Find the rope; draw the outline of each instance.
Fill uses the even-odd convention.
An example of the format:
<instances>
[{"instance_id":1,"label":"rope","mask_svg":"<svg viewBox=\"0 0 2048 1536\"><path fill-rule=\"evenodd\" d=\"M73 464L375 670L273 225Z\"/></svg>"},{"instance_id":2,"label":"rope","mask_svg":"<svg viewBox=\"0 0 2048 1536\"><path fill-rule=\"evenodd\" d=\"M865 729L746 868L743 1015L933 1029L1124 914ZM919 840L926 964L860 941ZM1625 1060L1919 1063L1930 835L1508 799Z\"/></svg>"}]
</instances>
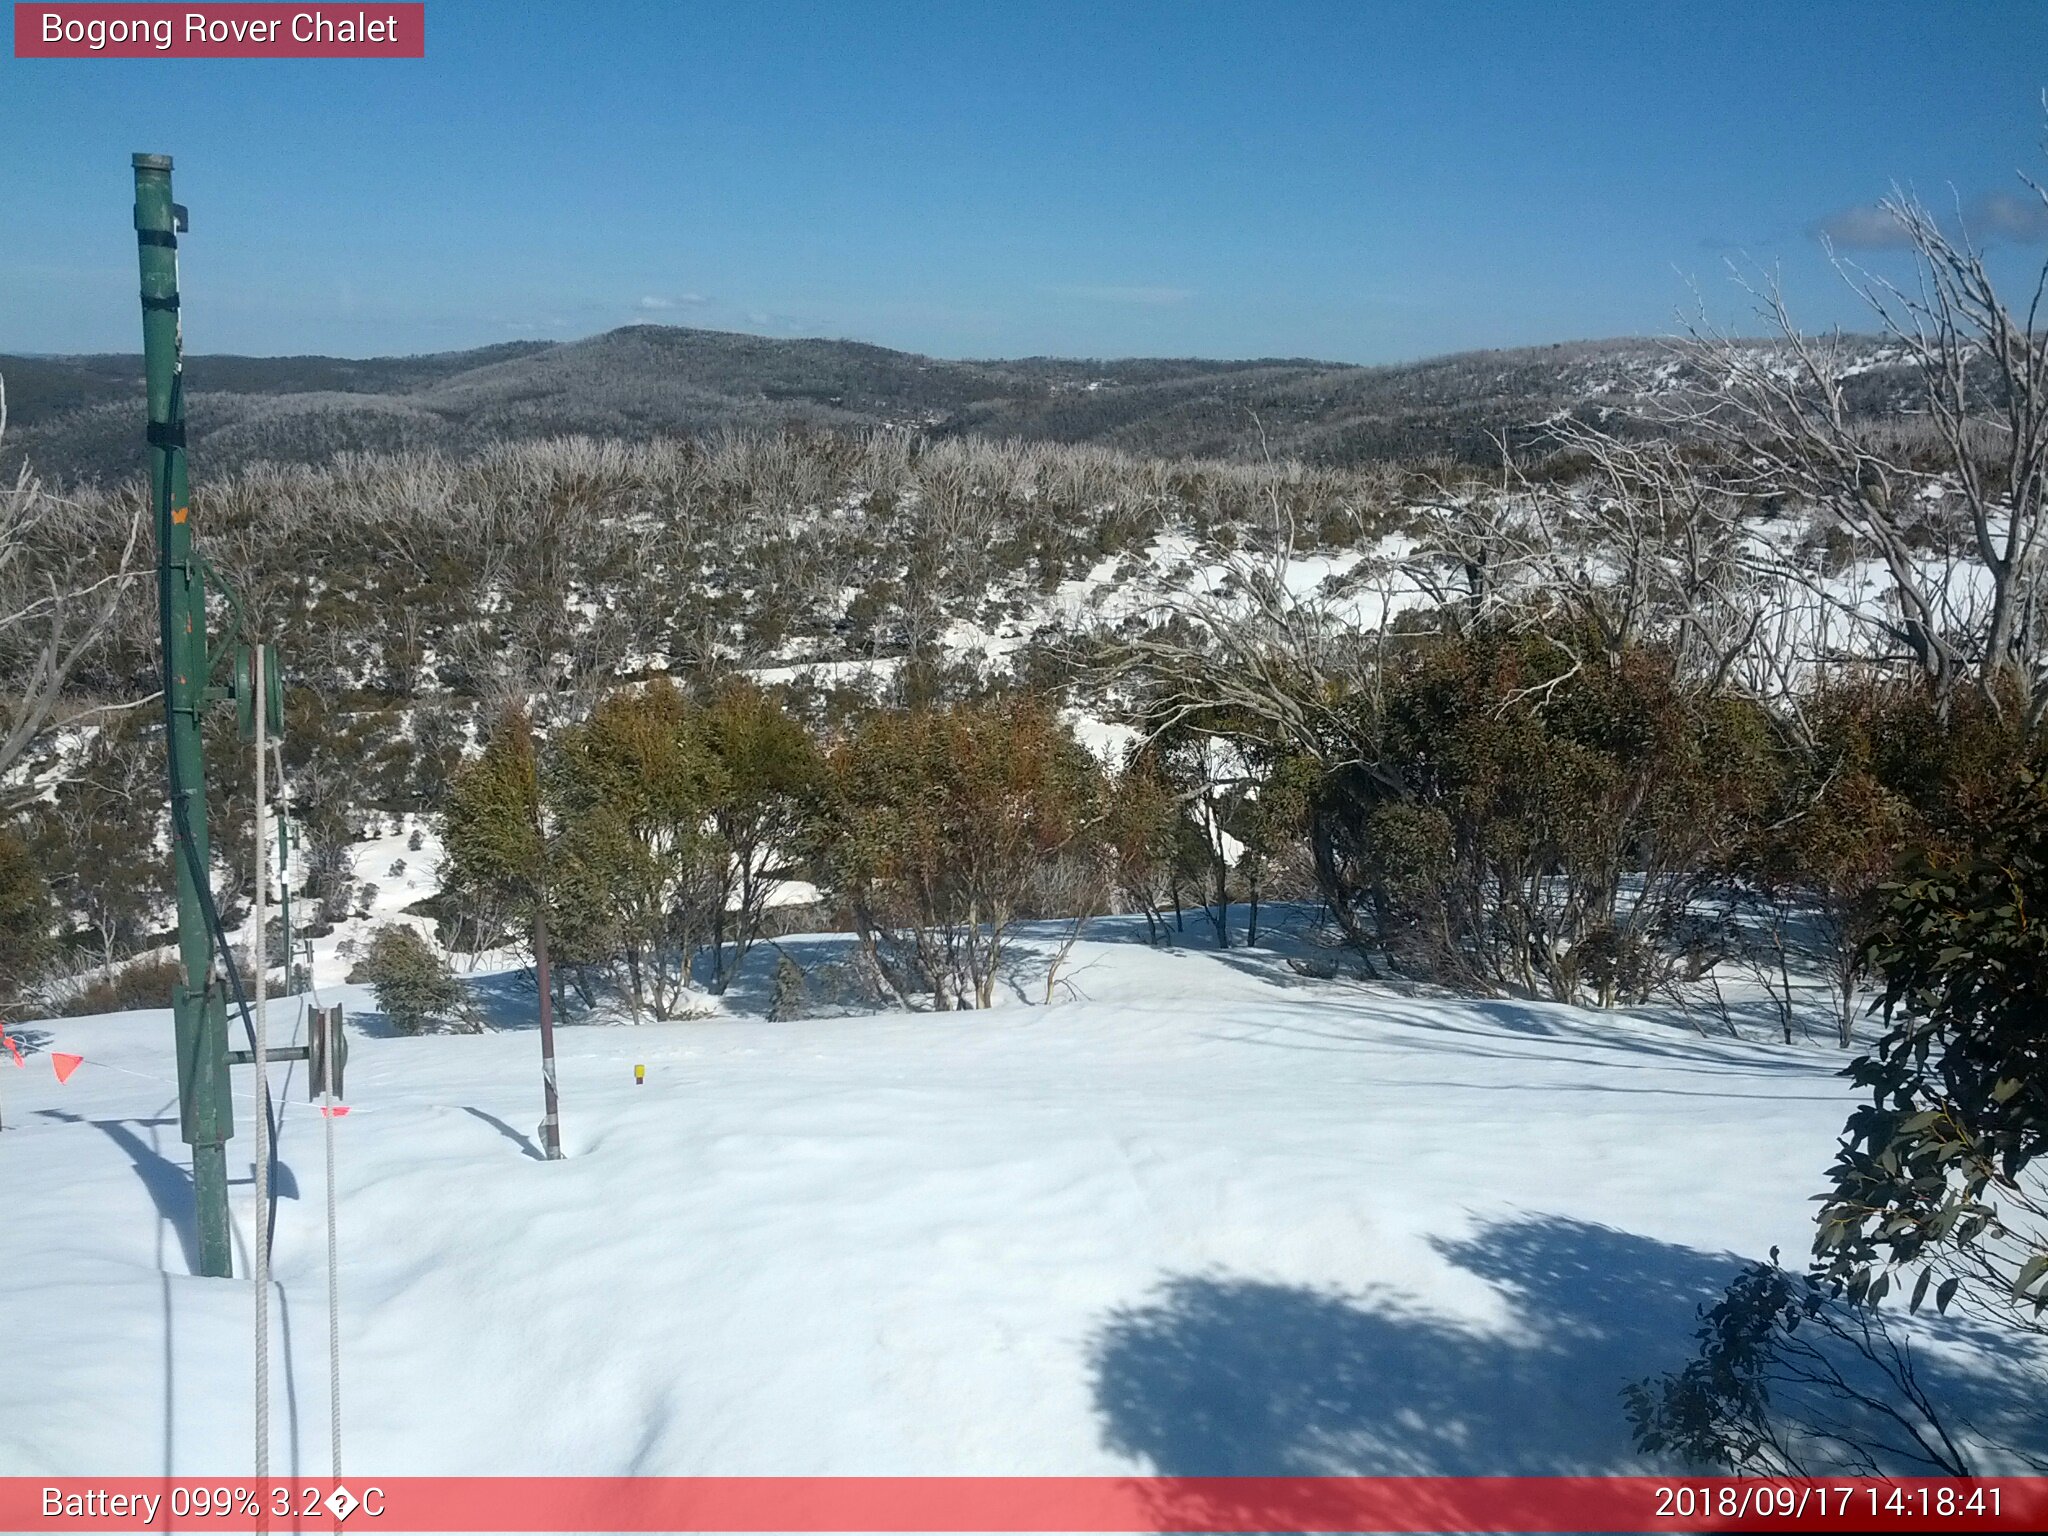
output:
<instances>
[{"instance_id":1,"label":"rope","mask_svg":"<svg viewBox=\"0 0 2048 1536\"><path fill-rule=\"evenodd\" d=\"M338 1293L338 1259L333 1100L333 1058L338 1042L330 1038L327 1047L327 1059L322 1082L326 1175L326 1228L328 1275L328 1316L331 1476L338 1481L341 1475L341 1422L340 1347Z\"/></svg>"},{"instance_id":2,"label":"rope","mask_svg":"<svg viewBox=\"0 0 2048 1536\"><path fill-rule=\"evenodd\" d=\"M254 986L253 1065L259 1092L269 1098L267 1043L267 981L268 841L266 821L266 693L264 673L264 645L257 643L251 647L255 743L254 807L255 883L253 910L254 942ZM254 1223L253 1245L255 1412L255 1476L259 1485L267 1484L269 1473L269 1313L268 1302L270 1242L269 1223ZM267 1209L269 1193L269 1115L256 1117L255 1200L258 1213Z\"/></svg>"}]
</instances>

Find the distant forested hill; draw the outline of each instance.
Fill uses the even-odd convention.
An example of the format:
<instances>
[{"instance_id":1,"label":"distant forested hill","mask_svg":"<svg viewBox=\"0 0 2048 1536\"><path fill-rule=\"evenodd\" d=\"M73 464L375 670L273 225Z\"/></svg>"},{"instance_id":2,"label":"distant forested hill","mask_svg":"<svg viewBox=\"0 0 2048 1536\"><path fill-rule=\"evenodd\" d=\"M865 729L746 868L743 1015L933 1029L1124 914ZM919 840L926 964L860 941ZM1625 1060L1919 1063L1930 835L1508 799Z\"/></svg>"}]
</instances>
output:
<instances>
[{"instance_id":1,"label":"distant forested hill","mask_svg":"<svg viewBox=\"0 0 2048 1536\"><path fill-rule=\"evenodd\" d=\"M1466 353L1409 364L1363 367L1300 359L1221 361L1187 359L948 361L845 340L788 340L661 326L632 326L571 343L517 342L473 351L391 358L193 356L188 362L188 412L196 463L213 471L260 461L321 462L344 450L471 449L490 442L578 434L635 439L735 426L912 427L935 437L969 435L1111 446L1149 456L1253 457L1271 453L1334 466L1442 455L1473 462L1492 458L1494 433L1517 437L1560 411L1597 412L1686 388L1687 371L1663 342L1624 340ZM141 372L139 356L0 357L7 388L9 460L26 453L43 475L61 481L120 479L140 466ZM1885 392L1888 371L1874 352L1865 374L1874 400Z\"/></svg>"}]
</instances>

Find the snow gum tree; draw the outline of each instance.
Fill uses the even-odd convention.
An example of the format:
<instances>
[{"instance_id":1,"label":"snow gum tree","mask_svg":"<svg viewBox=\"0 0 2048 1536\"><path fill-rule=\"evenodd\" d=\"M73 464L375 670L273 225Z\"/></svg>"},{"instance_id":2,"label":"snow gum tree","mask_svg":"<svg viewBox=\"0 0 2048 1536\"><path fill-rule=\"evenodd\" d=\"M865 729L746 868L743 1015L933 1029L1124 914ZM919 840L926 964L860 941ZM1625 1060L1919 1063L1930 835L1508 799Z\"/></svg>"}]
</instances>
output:
<instances>
[{"instance_id":1,"label":"snow gum tree","mask_svg":"<svg viewBox=\"0 0 2048 1536\"><path fill-rule=\"evenodd\" d=\"M362 976L373 985L378 1006L401 1033L418 1033L434 1020L461 1011L464 1000L461 984L453 976L443 951L411 927L399 924L385 924L373 932L360 968Z\"/></svg>"},{"instance_id":2,"label":"snow gum tree","mask_svg":"<svg viewBox=\"0 0 2048 1536\"><path fill-rule=\"evenodd\" d=\"M10 477L0 480L0 807L29 797L18 781L9 789L13 771L63 718L80 711L66 698L72 684L118 623L125 593L146 556L145 524L140 500L82 499L53 494L23 462ZM7 418L5 383L0 379L0 443L5 441Z\"/></svg>"},{"instance_id":3,"label":"snow gum tree","mask_svg":"<svg viewBox=\"0 0 2048 1536\"><path fill-rule=\"evenodd\" d=\"M1485 989L1507 987L1606 1006L1643 999L1692 958L1703 940L1691 910L1727 868L1777 771L1763 715L1736 700L1694 697L1678 686L1667 656L1650 648L1627 651L1614 664L1533 635L1481 635L1416 643L1402 655L1359 732L1372 743L1372 773L1332 773L1319 784L1313 816L1319 869L1349 907L1372 912L1375 930L1395 962Z\"/></svg>"},{"instance_id":4,"label":"snow gum tree","mask_svg":"<svg viewBox=\"0 0 2048 1536\"><path fill-rule=\"evenodd\" d=\"M1867 637L1866 650L1918 675L1944 710L1966 688L2032 734L2048 723L2048 331L2041 324L2048 265L2009 300L1967 230L1901 190L1880 205L1914 266L1902 285L1835 261L1877 321L1887 348L1910 377L1903 409L1893 421L1877 425L1854 407L1858 371L1847 365L1843 340L1802 334L1774 283L1762 287L1757 308L1773 344L1759 349L1702 326L1682 354L1706 389L1656 413L1658 423L1717 453L1725 487L1753 503L1776 501L1813 509L1844 551L1881 568L1889 598L1881 610L1845 602L1822 570L1798 576L1813 597ZM2023 199L2037 216L2048 202L2048 187L2029 179Z\"/></svg>"},{"instance_id":5,"label":"snow gum tree","mask_svg":"<svg viewBox=\"0 0 2048 1536\"><path fill-rule=\"evenodd\" d=\"M928 994L937 1009L988 1007L994 1000L1015 926L1044 870L1093 835L1100 771L1045 701L1000 699L870 714L826 753L827 796L818 831L819 870L843 907L877 979L907 1005L911 994Z\"/></svg>"},{"instance_id":6,"label":"snow gum tree","mask_svg":"<svg viewBox=\"0 0 2048 1536\"><path fill-rule=\"evenodd\" d=\"M20 1005L50 957L54 907L47 887L26 844L5 824L0 822L0 1009L12 1009Z\"/></svg>"},{"instance_id":7,"label":"snow gum tree","mask_svg":"<svg viewBox=\"0 0 2048 1536\"><path fill-rule=\"evenodd\" d=\"M530 913L545 884L545 864L549 850L540 819L539 763L524 714L509 711L497 724L480 755L455 773L441 824L447 856L442 875L444 893L472 930L472 947L483 950L501 941L515 923Z\"/></svg>"},{"instance_id":8,"label":"snow gum tree","mask_svg":"<svg viewBox=\"0 0 2048 1536\"><path fill-rule=\"evenodd\" d=\"M1783 722L1785 769L1739 860L1741 874L1771 910L1774 931L1797 923L1809 937L1802 947L1818 962L1832 994L1840 1041L1846 1048L1862 1008L1866 943L1881 913L1881 889L1895 876L1903 849L1960 856L1995 823L2014 778L2041 750L2024 738L2012 713L1995 711L1971 691L1944 702L1922 684L1851 681L1837 682L1804 702L1798 719Z\"/></svg>"},{"instance_id":9,"label":"snow gum tree","mask_svg":"<svg viewBox=\"0 0 2048 1536\"><path fill-rule=\"evenodd\" d=\"M1884 1033L1843 1072L1867 1097L1849 1116L1823 1195L1808 1273L1788 1275L1773 1262L1749 1266L1701 1316L1696 1356L1679 1370L1623 1389L1638 1446L1752 1475L1847 1469L1876 1474L1972 1476L1977 1446L1988 1445L2009 1459L2023 1455L1999 1438L2014 1425L1970 1423L1932 1391L1910 1343L1880 1303L1903 1293L1908 1309L1960 1314L1979 1330L2048 1333L2048 1189L2040 1176L2048 1140L2048 1037L2041 1012L2048 976L2048 788L2024 769L1980 826L1978 840L1920 853L1904 877L1883 886L1861 960L1878 980ZM2022 1380L2039 1356L2019 1348L2001 1363Z\"/></svg>"},{"instance_id":10,"label":"snow gum tree","mask_svg":"<svg viewBox=\"0 0 2048 1536\"><path fill-rule=\"evenodd\" d=\"M807 818L814 814L822 769L820 754L808 733L759 688L741 681L719 691L704 709L701 728L710 763L709 827L718 855L717 897L712 916L712 992L722 993L761 935L769 903L796 871L795 860Z\"/></svg>"},{"instance_id":11,"label":"snow gum tree","mask_svg":"<svg viewBox=\"0 0 2048 1536\"><path fill-rule=\"evenodd\" d=\"M1117 898L1146 915L1148 938L1156 942L1162 930L1161 908L1173 883L1173 867L1182 819L1177 799L1164 777L1156 750L1144 748L1128 753L1123 766L1109 784L1099 833L1108 855L1111 880Z\"/></svg>"},{"instance_id":12,"label":"snow gum tree","mask_svg":"<svg viewBox=\"0 0 2048 1536\"><path fill-rule=\"evenodd\" d=\"M696 983L697 957L706 953L704 985L713 996L723 992L760 938L773 896L789 879L817 788L820 756L804 728L755 686L735 681L700 703L663 678L643 689L618 691L603 697L586 721L561 733L545 764L543 791L561 834L562 891L587 895L594 939L607 938L625 968L633 1007L672 1018Z\"/></svg>"},{"instance_id":13,"label":"snow gum tree","mask_svg":"<svg viewBox=\"0 0 2048 1536\"><path fill-rule=\"evenodd\" d=\"M642 691L613 693L599 703L586 722L564 733L550 766L548 791L561 823L566 860L585 876L584 886L611 911L636 1013L645 1008L660 1020L674 1016L692 984L691 968L696 948L712 934L723 904L725 860L711 824L716 769L695 711L682 692L663 679Z\"/></svg>"},{"instance_id":14,"label":"snow gum tree","mask_svg":"<svg viewBox=\"0 0 2048 1536\"><path fill-rule=\"evenodd\" d=\"M1864 956L1881 981L1885 1033L1844 1073L1870 1096L1850 1117L1830 1179L1815 1246L1818 1267L1859 1300L1877 1301L1899 1273L1912 1278L1915 1307L1932 1287L1939 1306L1957 1298L1978 1314L2041 1333L2048 1304L2048 1194L2038 1162L2048 1145L2048 924L2048 782L2023 772L1990 837L1967 853L1922 855L1904 880L1887 888L1882 917Z\"/></svg>"}]
</instances>

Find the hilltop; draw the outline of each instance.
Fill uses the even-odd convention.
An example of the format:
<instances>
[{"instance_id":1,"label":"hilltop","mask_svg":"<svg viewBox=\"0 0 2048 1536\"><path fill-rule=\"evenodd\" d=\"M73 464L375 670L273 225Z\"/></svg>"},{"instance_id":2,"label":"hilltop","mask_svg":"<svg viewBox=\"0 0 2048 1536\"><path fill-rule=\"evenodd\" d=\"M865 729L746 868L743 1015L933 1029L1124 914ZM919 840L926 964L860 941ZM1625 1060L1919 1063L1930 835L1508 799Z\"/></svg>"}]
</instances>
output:
<instances>
[{"instance_id":1,"label":"hilltop","mask_svg":"<svg viewBox=\"0 0 2048 1536\"><path fill-rule=\"evenodd\" d=\"M1466 353L1375 368L1307 359L944 360L847 340L789 340L641 324L566 343L523 341L473 351L386 358L194 356L187 360L187 404L196 467L210 474L259 461L319 463L342 451L471 450L492 442L574 434L635 439L736 427L910 427L936 437L968 435L1109 446L1149 457L1291 457L1334 466L1442 455L1477 463L1495 457L1494 434L1519 435L1563 411L1604 411L1685 388L1689 369L1667 341L1628 339ZM139 464L140 356L0 357L12 427L8 448L57 481L120 479ZM1865 373L1881 389L1888 371L1874 342Z\"/></svg>"}]
</instances>

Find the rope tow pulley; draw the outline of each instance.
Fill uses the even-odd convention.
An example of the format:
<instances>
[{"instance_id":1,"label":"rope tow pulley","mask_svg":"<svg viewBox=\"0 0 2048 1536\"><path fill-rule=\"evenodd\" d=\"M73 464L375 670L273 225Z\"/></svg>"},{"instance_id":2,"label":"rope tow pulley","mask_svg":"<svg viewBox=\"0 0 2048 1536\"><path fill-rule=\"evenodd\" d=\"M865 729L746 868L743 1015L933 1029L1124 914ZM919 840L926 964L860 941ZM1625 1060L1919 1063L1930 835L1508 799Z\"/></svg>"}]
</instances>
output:
<instances>
[{"instance_id":1,"label":"rope tow pulley","mask_svg":"<svg viewBox=\"0 0 2048 1536\"><path fill-rule=\"evenodd\" d=\"M231 692L237 715L238 733L243 742L254 742L257 736L255 664L259 647L244 642L237 644ZM265 711L265 734L274 739L283 734L283 699L282 674L275 647L265 643L262 647L262 692Z\"/></svg>"}]
</instances>

